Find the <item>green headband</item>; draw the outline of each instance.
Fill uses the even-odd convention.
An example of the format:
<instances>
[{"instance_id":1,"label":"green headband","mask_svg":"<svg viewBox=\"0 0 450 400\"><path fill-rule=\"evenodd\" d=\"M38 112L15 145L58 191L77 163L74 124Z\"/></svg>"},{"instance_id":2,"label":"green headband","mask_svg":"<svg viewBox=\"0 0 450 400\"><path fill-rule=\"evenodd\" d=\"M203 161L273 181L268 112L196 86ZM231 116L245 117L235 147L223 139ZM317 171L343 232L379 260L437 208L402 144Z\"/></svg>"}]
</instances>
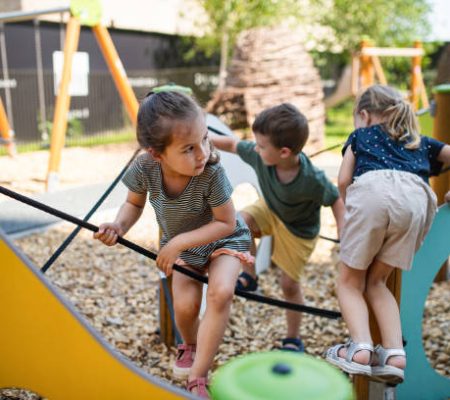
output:
<instances>
[{"instance_id":1,"label":"green headband","mask_svg":"<svg viewBox=\"0 0 450 400\"><path fill-rule=\"evenodd\" d=\"M171 91L181 92L182 93L191 96L193 93L191 88L174 84L168 84L160 86L159 86L152 89L152 93L157 93Z\"/></svg>"}]
</instances>

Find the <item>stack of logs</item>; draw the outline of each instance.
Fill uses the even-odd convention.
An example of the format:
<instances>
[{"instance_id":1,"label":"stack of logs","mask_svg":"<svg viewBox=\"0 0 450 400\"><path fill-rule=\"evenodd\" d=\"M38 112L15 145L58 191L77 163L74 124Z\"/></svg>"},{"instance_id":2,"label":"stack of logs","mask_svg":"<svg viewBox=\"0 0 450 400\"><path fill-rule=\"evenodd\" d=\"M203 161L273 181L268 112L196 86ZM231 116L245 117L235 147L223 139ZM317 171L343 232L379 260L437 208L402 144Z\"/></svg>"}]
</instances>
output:
<instances>
[{"instance_id":1,"label":"stack of logs","mask_svg":"<svg viewBox=\"0 0 450 400\"><path fill-rule=\"evenodd\" d=\"M266 108L285 102L289 102L295 105L308 119L310 128L310 137L307 144L311 149L323 147L325 113L322 84L319 74L313 64L313 60L302 44L303 36L300 32L283 28L256 28L242 33L238 39L234 52L233 58L228 69L225 89L216 92L207 106L207 111L218 116L233 129L240 129L251 126L257 114Z\"/></svg>"}]
</instances>

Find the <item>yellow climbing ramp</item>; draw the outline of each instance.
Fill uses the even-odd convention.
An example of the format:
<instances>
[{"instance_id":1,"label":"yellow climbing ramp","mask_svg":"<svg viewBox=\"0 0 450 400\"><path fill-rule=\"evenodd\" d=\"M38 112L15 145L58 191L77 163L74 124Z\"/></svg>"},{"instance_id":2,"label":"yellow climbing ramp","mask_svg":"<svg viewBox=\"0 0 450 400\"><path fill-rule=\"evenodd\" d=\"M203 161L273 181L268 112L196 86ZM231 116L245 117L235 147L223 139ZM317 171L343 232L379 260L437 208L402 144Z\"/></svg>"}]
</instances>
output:
<instances>
[{"instance_id":1,"label":"yellow climbing ramp","mask_svg":"<svg viewBox=\"0 0 450 400\"><path fill-rule=\"evenodd\" d=\"M58 292L40 272L8 239L0 229L0 388L17 387L30 390L50 400L75 400L176 399L190 397L188 393L166 383L140 370L111 348L84 320L70 304L62 298Z\"/></svg>"}]
</instances>

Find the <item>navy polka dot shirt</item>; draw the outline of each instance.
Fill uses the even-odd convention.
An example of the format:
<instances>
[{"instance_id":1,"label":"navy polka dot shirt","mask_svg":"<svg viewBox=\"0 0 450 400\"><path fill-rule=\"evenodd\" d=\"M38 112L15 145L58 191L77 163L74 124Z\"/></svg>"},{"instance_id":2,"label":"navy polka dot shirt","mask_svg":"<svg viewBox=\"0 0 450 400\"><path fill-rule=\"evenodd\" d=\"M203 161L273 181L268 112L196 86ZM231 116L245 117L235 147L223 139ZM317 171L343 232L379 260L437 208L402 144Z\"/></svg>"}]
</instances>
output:
<instances>
[{"instance_id":1,"label":"navy polka dot shirt","mask_svg":"<svg viewBox=\"0 0 450 400\"><path fill-rule=\"evenodd\" d=\"M350 135L342 150L343 155L349 145L350 145L356 160L353 178L373 170L398 170L413 173L421 177L427 184L429 176L439 174L443 164L437 160L438 155L445 144L432 138L422 136L419 148L415 149L408 149L404 147L405 141L393 140L383 129L381 125L374 125L369 127L357 129Z\"/></svg>"}]
</instances>

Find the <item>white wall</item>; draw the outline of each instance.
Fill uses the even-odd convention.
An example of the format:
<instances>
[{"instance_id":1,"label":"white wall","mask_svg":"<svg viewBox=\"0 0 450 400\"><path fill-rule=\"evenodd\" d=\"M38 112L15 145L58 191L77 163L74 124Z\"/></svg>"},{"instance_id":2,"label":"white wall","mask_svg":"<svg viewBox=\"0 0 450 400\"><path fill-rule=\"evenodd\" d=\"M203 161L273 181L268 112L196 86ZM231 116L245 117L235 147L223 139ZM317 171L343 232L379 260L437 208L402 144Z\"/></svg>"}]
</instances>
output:
<instances>
[{"instance_id":1,"label":"white wall","mask_svg":"<svg viewBox=\"0 0 450 400\"><path fill-rule=\"evenodd\" d=\"M201 26L206 17L201 9L195 0L100 0L102 7L102 21L105 26L126 29L170 34L191 35L199 35L202 33ZM63 7L69 5L71 1L53 0L21 0L21 7L22 11L31 11ZM60 21L60 15L48 16L42 19L56 21ZM0 12L2 7L0 0Z\"/></svg>"}]
</instances>

